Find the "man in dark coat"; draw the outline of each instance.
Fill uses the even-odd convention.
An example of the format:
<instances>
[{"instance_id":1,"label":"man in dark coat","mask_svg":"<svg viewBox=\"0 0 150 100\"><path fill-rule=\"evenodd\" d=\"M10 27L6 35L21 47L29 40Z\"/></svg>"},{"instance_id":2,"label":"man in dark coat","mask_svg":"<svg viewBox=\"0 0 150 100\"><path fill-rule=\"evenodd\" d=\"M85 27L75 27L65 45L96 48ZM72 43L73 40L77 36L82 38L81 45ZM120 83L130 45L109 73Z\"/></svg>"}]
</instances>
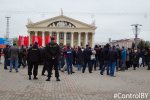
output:
<instances>
[{"instance_id":1,"label":"man in dark coat","mask_svg":"<svg viewBox=\"0 0 150 100\"><path fill-rule=\"evenodd\" d=\"M9 56L9 51L8 53L9 49L9 45L5 45L7 46L3 49L4 59L4 69L7 70L7 66L10 64L8 64L9 62L9 58L8 60Z\"/></svg>"},{"instance_id":2,"label":"man in dark coat","mask_svg":"<svg viewBox=\"0 0 150 100\"><path fill-rule=\"evenodd\" d=\"M150 70L150 48L146 51L148 51L148 69L146 70Z\"/></svg>"},{"instance_id":3,"label":"man in dark coat","mask_svg":"<svg viewBox=\"0 0 150 100\"><path fill-rule=\"evenodd\" d=\"M109 51L109 55L108 53L109 59L109 67L107 67L109 71L108 75L109 74L111 76L115 77L114 72L115 74L115 69L118 56L117 51L114 45Z\"/></svg>"},{"instance_id":4,"label":"man in dark coat","mask_svg":"<svg viewBox=\"0 0 150 100\"><path fill-rule=\"evenodd\" d=\"M89 45L86 45L86 48L83 52L84 63L82 71L82 73L84 73L87 65L88 63L89 73L92 73L92 67L90 65L91 58L92 52L89 47Z\"/></svg>"},{"instance_id":5,"label":"man in dark coat","mask_svg":"<svg viewBox=\"0 0 150 100\"><path fill-rule=\"evenodd\" d=\"M80 47L78 47L78 50L76 55L76 59L78 71L80 71L82 66L83 66L83 53Z\"/></svg>"},{"instance_id":6,"label":"man in dark coat","mask_svg":"<svg viewBox=\"0 0 150 100\"><path fill-rule=\"evenodd\" d=\"M138 68L139 62L139 56L140 58L139 53L137 50L134 50L133 57L133 68L135 71L137 66Z\"/></svg>"},{"instance_id":7,"label":"man in dark coat","mask_svg":"<svg viewBox=\"0 0 150 100\"><path fill-rule=\"evenodd\" d=\"M25 68L25 64L24 60L23 60L25 56L25 51L26 53L24 46L22 45L19 51L18 59L19 57L18 62L19 63L18 67L19 69L22 64L23 68Z\"/></svg>"},{"instance_id":8,"label":"man in dark coat","mask_svg":"<svg viewBox=\"0 0 150 100\"><path fill-rule=\"evenodd\" d=\"M12 67L14 66L17 73L18 71L18 60L19 50L17 46L16 47L16 43L14 43L13 46L11 46L9 50L9 53L10 57L9 55L10 59L10 72L12 72Z\"/></svg>"},{"instance_id":9,"label":"man in dark coat","mask_svg":"<svg viewBox=\"0 0 150 100\"><path fill-rule=\"evenodd\" d=\"M109 44L106 44L103 49L102 51L103 63L102 69L101 69L100 73L102 76L105 70L106 67L107 69L107 75L109 75L109 65L108 67L109 63L109 60L108 62L109 58Z\"/></svg>"},{"instance_id":10,"label":"man in dark coat","mask_svg":"<svg viewBox=\"0 0 150 100\"><path fill-rule=\"evenodd\" d=\"M55 73L56 81L60 81L59 77L59 73L58 68L59 61L58 61L60 53L60 48L58 44L54 42L54 38L52 36L51 41L46 47L45 50L45 57L48 74L48 77L46 81L50 81L51 76L53 67L54 67Z\"/></svg>"},{"instance_id":11,"label":"man in dark coat","mask_svg":"<svg viewBox=\"0 0 150 100\"><path fill-rule=\"evenodd\" d=\"M27 56L28 66L28 70L29 80L31 80L32 70L33 69L33 73L34 77L33 79L39 79L37 78L38 70L38 65L40 61L40 56L41 58L40 53L40 51L38 47L38 43L36 41L33 46L30 48L29 48ZM33 68L34 67L34 70Z\"/></svg>"}]
</instances>

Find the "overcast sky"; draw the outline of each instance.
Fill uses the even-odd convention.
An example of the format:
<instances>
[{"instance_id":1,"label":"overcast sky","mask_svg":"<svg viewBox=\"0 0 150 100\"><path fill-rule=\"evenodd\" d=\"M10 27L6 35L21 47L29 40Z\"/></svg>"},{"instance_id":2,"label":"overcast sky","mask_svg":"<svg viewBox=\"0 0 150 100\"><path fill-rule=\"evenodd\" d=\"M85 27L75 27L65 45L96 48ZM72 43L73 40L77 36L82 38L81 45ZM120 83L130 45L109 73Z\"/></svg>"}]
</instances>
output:
<instances>
[{"instance_id":1,"label":"overcast sky","mask_svg":"<svg viewBox=\"0 0 150 100\"><path fill-rule=\"evenodd\" d=\"M11 17L10 22L10 37L18 37L18 35L27 35L27 30L25 25L27 24L27 20L28 18L35 22L39 21L56 16L60 15L60 9L62 8L65 15L69 17L73 18L86 23L91 24L93 19L95 19L97 28L96 30L96 34L95 41L98 42L107 42L110 37L112 40L129 38L133 38L134 36L132 29L131 24L142 24L141 30L139 36L141 38L146 40L150 40L150 0L0 0L0 37L4 36L6 32L6 16L10 16Z\"/></svg>"}]
</instances>

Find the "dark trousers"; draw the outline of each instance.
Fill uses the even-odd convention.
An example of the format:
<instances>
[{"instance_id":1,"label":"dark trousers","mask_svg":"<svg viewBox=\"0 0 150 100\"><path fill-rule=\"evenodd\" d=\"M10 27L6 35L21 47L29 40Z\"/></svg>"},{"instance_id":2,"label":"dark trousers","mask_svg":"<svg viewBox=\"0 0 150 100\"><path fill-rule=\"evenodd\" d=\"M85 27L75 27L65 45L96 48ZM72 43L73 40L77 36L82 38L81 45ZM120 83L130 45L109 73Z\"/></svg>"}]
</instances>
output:
<instances>
[{"instance_id":1,"label":"dark trousers","mask_svg":"<svg viewBox=\"0 0 150 100\"><path fill-rule=\"evenodd\" d=\"M104 61L100 60L99 59L100 64L99 62L99 70L102 70L103 64L104 66Z\"/></svg>"},{"instance_id":2,"label":"dark trousers","mask_svg":"<svg viewBox=\"0 0 150 100\"><path fill-rule=\"evenodd\" d=\"M25 62L24 64L23 58L19 58L18 63L19 63L18 68L20 68L21 64L24 68L25 66Z\"/></svg>"},{"instance_id":3,"label":"dark trousers","mask_svg":"<svg viewBox=\"0 0 150 100\"><path fill-rule=\"evenodd\" d=\"M43 76L47 68L45 60L44 62L43 65L44 63L42 71L42 74Z\"/></svg>"},{"instance_id":4,"label":"dark trousers","mask_svg":"<svg viewBox=\"0 0 150 100\"><path fill-rule=\"evenodd\" d=\"M54 66L55 73L55 77L58 78L59 76L58 66L59 62L58 64L58 59L51 59L48 61L46 61L47 66L46 64L48 73L48 78L50 78L52 73L53 68Z\"/></svg>"},{"instance_id":5,"label":"dark trousers","mask_svg":"<svg viewBox=\"0 0 150 100\"><path fill-rule=\"evenodd\" d=\"M33 75L36 77L38 73L38 62L28 62L28 75L32 75L32 68L33 70Z\"/></svg>"},{"instance_id":6,"label":"dark trousers","mask_svg":"<svg viewBox=\"0 0 150 100\"><path fill-rule=\"evenodd\" d=\"M107 75L109 75L109 62L108 61L104 61L104 65L103 65L100 73L103 74L105 70L106 67L107 69Z\"/></svg>"},{"instance_id":7,"label":"dark trousers","mask_svg":"<svg viewBox=\"0 0 150 100\"><path fill-rule=\"evenodd\" d=\"M7 66L9 66L9 62L8 58L5 58L4 61L4 69L7 69Z\"/></svg>"},{"instance_id":8,"label":"dark trousers","mask_svg":"<svg viewBox=\"0 0 150 100\"><path fill-rule=\"evenodd\" d=\"M148 62L148 66L147 70L150 70L150 61Z\"/></svg>"},{"instance_id":9,"label":"dark trousers","mask_svg":"<svg viewBox=\"0 0 150 100\"><path fill-rule=\"evenodd\" d=\"M84 60L84 65L83 66L82 73L84 73L87 65L88 64L89 73L93 72L92 71L92 69L90 65L90 60Z\"/></svg>"},{"instance_id":10,"label":"dark trousers","mask_svg":"<svg viewBox=\"0 0 150 100\"><path fill-rule=\"evenodd\" d=\"M137 66L138 68L138 63L134 63L133 65L134 71L136 68Z\"/></svg>"},{"instance_id":11,"label":"dark trousers","mask_svg":"<svg viewBox=\"0 0 150 100\"><path fill-rule=\"evenodd\" d=\"M130 61L126 61L126 69L130 68Z\"/></svg>"}]
</instances>

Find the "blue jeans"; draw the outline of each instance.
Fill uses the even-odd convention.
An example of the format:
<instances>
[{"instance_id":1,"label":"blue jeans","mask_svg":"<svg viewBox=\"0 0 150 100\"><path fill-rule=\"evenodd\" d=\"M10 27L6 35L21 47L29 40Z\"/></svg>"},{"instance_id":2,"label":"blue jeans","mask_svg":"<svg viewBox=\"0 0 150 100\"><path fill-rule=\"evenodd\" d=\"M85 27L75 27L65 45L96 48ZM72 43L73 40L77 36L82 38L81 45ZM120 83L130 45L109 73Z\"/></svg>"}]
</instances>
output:
<instances>
[{"instance_id":1,"label":"blue jeans","mask_svg":"<svg viewBox=\"0 0 150 100\"><path fill-rule=\"evenodd\" d=\"M71 58L66 58L67 68L67 70L68 74L72 74L72 65L73 63Z\"/></svg>"},{"instance_id":2,"label":"blue jeans","mask_svg":"<svg viewBox=\"0 0 150 100\"><path fill-rule=\"evenodd\" d=\"M17 70L18 72L18 59L11 59L10 62L10 71L12 71L13 64L14 64L16 72Z\"/></svg>"},{"instance_id":3,"label":"blue jeans","mask_svg":"<svg viewBox=\"0 0 150 100\"><path fill-rule=\"evenodd\" d=\"M59 70L63 67L65 63L64 59L59 59L59 63L58 68Z\"/></svg>"},{"instance_id":4,"label":"blue jeans","mask_svg":"<svg viewBox=\"0 0 150 100\"><path fill-rule=\"evenodd\" d=\"M117 62L111 62L109 63L110 71L110 76L114 76L115 69L116 63Z\"/></svg>"},{"instance_id":5,"label":"blue jeans","mask_svg":"<svg viewBox=\"0 0 150 100\"><path fill-rule=\"evenodd\" d=\"M96 65L95 67L96 59L92 59L94 60L91 60L91 64L90 65L93 71L93 67L94 65L94 70L96 70Z\"/></svg>"},{"instance_id":6,"label":"blue jeans","mask_svg":"<svg viewBox=\"0 0 150 100\"><path fill-rule=\"evenodd\" d=\"M81 65L79 64L77 64L78 71L81 71Z\"/></svg>"}]
</instances>

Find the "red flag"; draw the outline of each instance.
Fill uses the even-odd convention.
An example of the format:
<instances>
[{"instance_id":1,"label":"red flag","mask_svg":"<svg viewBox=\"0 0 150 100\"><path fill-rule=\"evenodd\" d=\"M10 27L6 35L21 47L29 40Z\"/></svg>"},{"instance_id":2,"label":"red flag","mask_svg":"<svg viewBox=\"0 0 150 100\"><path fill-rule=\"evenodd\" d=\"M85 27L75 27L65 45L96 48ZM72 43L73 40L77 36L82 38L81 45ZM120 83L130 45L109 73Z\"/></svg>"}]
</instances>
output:
<instances>
[{"instance_id":1,"label":"red flag","mask_svg":"<svg viewBox=\"0 0 150 100\"><path fill-rule=\"evenodd\" d=\"M33 45L36 41L38 44L38 36L33 36L32 39L32 43Z\"/></svg>"},{"instance_id":2,"label":"red flag","mask_svg":"<svg viewBox=\"0 0 150 100\"><path fill-rule=\"evenodd\" d=\"M48 44L51 40L51 36L45 36L45 44Z\"/></svg>"},{"instance_id":3,"label":"red flag","mask_svg":"<svg viewBox=\"0 0 150 100\"><path fill-rule=\"evenodd\" d=\"M24 37L22 35L21 38L20 44L21 46L24 45Z\"/></svg>"},{"instance_id":4,"label":"red flag","mask_svg":"<svg viewBox=\"0 0 150 100\"><path fill-rule=\"evenodd\" d=\"M18 46L20 46L20 38L21 38L19 34L18 42Z\"/></svg>"},{"instance_id":5,"label":"red flag","mask_svg":"<svg viewBox=\"0 0 150 100\"><path fill-rule=\"evenodd\" d=\"M28 46L29 44L29 38L30 37L26 36L24 38L24 46Z\"/></svg>"},{"instance_id":6,"label":"red flag","mask_svg":"<svg viewBox=\"0 0 150 100\"><path fill-rule=\"evenodd\" d=\"M39 46L42 46L42 36L38 36L38 42Z\"/></svg>"}]
</instances>

